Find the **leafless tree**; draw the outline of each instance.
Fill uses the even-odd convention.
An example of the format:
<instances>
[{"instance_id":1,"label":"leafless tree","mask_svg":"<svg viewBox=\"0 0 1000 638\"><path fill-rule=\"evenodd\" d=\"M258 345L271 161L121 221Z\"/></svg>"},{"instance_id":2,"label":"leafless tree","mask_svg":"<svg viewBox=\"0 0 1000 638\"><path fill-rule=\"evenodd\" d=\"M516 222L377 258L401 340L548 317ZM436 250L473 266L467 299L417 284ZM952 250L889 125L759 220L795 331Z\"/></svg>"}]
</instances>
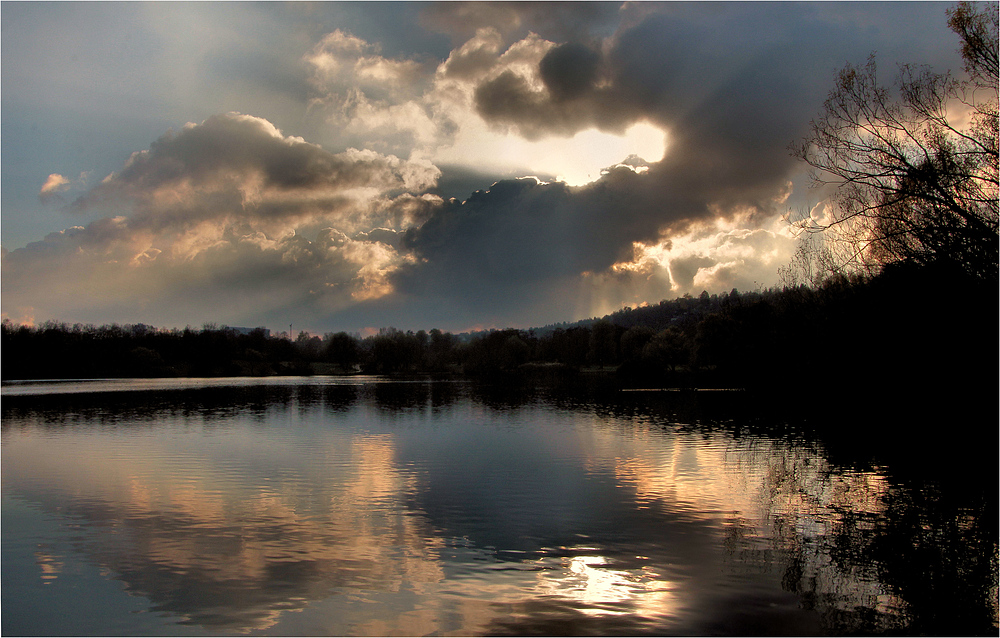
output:
<instances>
[{"instance_id":1,"label":"leafless tree","mask_svg":"<svg viewBox=\"0 0 1000 638\"><path fill-rule=\"evenodd\" d=\"M879 84L874 55L861 67L849 65L841 71L819 117L812 122L809 135L791 151L811 166L814 183L833 185L838 189L831 223L803 225L809 231L831 230L852 248L846 260L868 270L903 259L919 263L952 263L977 279L996 282L998 273L998 149L997 4L959 4L949 12L949 25L962 39L967 78L959 80L923 67L901 66L893 91Z\"/></svg>"}]
</instances>

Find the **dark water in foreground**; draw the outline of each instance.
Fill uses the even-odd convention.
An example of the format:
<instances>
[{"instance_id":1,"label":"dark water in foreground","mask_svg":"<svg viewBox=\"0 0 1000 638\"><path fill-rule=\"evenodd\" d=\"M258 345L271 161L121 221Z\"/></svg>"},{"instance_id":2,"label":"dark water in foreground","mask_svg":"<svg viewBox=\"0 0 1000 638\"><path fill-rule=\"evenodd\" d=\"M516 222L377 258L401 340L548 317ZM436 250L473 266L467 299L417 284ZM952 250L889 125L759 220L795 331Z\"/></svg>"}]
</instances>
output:
<instances>
[{"instance_id":1,"label":"dark water in foreground","mask_svg":"<svg viewBox=\"0 0 1000 638\"><path fill-rule=\"evenodd\" d=\"M944 446L950 458L889 461L814 437L804 428L751 419L737 397L719 394L619 393L599 401L545 391L502 393L458 383L388 383L371 377L100 382L4 387L2 436L2 634L147 635L276 634L280 635L569 634L799 635L861 633L997 634L997 468L954 461L954 446ZM942 424L936 438L953 437L954 424Z\"/></svg>"}]
</instances>

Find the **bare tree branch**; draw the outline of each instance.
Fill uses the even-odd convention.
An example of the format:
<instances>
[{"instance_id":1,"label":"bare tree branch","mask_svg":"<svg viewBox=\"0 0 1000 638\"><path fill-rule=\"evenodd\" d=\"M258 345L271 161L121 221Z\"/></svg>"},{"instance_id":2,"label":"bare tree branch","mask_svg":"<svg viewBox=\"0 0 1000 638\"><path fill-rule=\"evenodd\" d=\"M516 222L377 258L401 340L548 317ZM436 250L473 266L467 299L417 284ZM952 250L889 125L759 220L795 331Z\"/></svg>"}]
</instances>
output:
<instances>
[{"instance_id":1,"label":"bare tree branch","mask_svg":"<svg viewBox=\"0 0 1000 638\"><path fill-rule=\"evenodd\" d=\"M835 229L854 247L845 257L856 266L868 270L906 259L919 263L951 262L972 276L995 282L998 277L998 225L997 10L992 3L972 5L963 2L949 12L949 25L962 39L968 79L960 81L925 67L902 65L892 91L879 84L874 55L861 67L847 65L840 73L820 115L811 122L808 137L791 148L793 154L809 164L815 184L838 186L832 223L803 225L808 232ZM950 107L971 115L968 126L958 126L949 117Z\"/></svg>"}]
</instances>

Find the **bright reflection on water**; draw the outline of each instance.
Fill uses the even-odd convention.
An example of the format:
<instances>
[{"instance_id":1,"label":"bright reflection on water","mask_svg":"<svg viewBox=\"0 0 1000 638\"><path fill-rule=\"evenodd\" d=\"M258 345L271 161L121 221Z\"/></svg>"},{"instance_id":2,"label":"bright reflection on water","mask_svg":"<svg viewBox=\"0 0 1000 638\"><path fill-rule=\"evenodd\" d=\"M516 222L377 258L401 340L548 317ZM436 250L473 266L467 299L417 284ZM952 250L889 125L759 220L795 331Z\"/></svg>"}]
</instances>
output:
<instances>
[{"instance_id":1,"label":"bright reflection on water","mask_svg":"<svg viewBox=\"0 0 1000 638\"><path fill-rule=\"evenodd\" d=\"M957 626L996 630L996 530L976 509L958 505L939 519L926 518L941 503L918 504L879 466L847 468L832 465L819 444L784 436L738 433L727 427L687 427L634 396L626 407L567 401L541 393L509 401L458 383L401 383L316 377L311 379L104 381L5 386L2 429L3 634L306 634L310 635L537 634L800 634L919 630L923 595L945 595L907 584L922 571L901 575L899 539L918 544L937 534L936 551L978 600L967 604L983 616Z\"/></svg>"}]
</instances>

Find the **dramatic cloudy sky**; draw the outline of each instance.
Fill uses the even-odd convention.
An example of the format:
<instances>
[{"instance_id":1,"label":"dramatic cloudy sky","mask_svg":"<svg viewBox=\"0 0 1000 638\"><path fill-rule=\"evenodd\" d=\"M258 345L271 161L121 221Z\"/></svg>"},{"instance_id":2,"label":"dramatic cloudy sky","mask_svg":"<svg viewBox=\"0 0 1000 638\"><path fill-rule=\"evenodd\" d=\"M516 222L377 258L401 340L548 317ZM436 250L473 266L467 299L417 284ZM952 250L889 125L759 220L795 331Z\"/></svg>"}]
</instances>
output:
<instances>
[{"instance_id":1,"label":"dramatic cloudy sky","mask_svg":"<svg viewBox=\"0 0 1000 638\"><path fill-rule=\"evenodd\" d=\"M821 107L839 69L875 53L887 81L902 61L961 71L961 62L943 3L324 3L2 3L2 313L13 321L142 322L163 326L218 324L355 332L386 326L460 331L485 327L527 327L587 317L676 296L771 286L796 247L786 217L821 214L825 193L809 190L804 168L786 151Z\"/></svg>"}]
</instances>

